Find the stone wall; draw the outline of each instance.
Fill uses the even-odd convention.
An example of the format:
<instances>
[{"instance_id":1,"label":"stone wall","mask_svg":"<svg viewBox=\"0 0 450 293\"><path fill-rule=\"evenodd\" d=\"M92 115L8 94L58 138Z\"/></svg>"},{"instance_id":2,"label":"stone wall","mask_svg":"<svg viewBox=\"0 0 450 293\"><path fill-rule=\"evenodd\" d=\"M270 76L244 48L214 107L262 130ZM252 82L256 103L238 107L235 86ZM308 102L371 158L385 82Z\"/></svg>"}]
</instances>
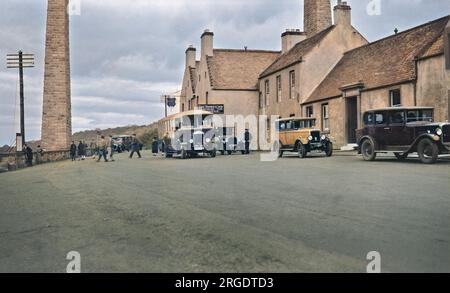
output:
<instances>
[{"instance_id":1,"label":"stone wall","mask_svg":"<svg viewBox=\"0 0 450 293\"><path fill-rule=\"evenodd\" d=\"M11 171L22 168L26 167L25 158L24 153L20 152L18 153L0 153L0 172L5 171ZM33 165L41 164L60 161L69 159L70 155L69 151L49 151L42 154L44 155L39 155L36 153L33 154Z\"/></svg>"}]
</instances>

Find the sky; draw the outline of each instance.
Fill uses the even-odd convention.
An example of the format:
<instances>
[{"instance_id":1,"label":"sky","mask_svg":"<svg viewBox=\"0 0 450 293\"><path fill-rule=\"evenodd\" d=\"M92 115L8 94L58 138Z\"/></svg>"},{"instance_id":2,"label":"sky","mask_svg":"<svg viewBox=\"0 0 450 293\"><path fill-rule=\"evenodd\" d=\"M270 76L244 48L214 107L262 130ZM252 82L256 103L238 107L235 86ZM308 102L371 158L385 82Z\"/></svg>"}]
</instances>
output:
<instances>
[{"instance_id":1,"label":"sky","mask_svg":"<svg viewBox=\"0 0 450 293\"><path fill-rule=\"evenodd\" d=\"M209 29L215 33L214 46L218 48L239 48L281 50L280 35L286 28L303 28L303 0L73 0L76 6L70 22L73 132L89 129L148 124L158 120L164 115L164 106L160 101L160 96L180 89L184 68L185 50L190 44L200 48L200 36L205 29ZM0 0L0 59L0 97L0 145L11 144L19 130L18 97L18 70L6 69L6 53L16 53L20 49L26 53L33 53L36 57L36 67L25 71L25 111L27 140L39 139L41 125L47 0ZM450 14L450 0L348 0L352 8L353 24L370 42L392 34L396 27L401 31Z\"/></svg>"}]
</instances>

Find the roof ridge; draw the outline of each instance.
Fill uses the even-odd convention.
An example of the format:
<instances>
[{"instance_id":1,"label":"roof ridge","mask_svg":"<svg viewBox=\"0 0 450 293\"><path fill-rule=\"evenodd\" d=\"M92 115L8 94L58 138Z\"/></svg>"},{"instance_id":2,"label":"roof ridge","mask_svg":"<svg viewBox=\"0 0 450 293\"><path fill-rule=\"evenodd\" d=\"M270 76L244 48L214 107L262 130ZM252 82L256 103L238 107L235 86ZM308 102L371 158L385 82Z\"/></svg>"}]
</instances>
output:
<instances>
[{"instance_id":1,"label":"roof ridge","mask_svg":"<svg viewBox=\"0 0 450 293\"><path fill-rule=\"evenodd\" d=\"M246 53L244 52L257 53L281 53L281 51L267 50L254 49L250 49L244 50L246 49L230 49L216 48L218 49L213 49L213 51L228 52L239 52Z\"/></svg>"},{"instance_id":2,"label":"roof ridge","mask_svg":"<svg viewBox=\"0 0 450 293\"><path fill-rule=\"evenodd\" d=\"M357 50L374 45L381 42L388 40L392 38L398 37L408 33L410 33L415 30L425 27L444 20L445 19L450 20L450 15L448 15L434 20L408 29L399 33L391 35L385 37L369 43L353 49L347 51L343 54L345 55Z\"/></svg>"}]
</instances>

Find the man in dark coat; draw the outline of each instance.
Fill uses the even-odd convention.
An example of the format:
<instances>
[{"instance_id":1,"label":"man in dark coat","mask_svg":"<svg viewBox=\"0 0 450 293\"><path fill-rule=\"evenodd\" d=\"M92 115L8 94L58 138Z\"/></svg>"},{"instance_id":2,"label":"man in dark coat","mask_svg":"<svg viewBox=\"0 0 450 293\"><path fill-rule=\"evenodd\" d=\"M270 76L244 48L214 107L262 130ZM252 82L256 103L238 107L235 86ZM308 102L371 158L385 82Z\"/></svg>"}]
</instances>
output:
<instances>
[{"instance_id":1,"label":"man in dark coat","mask_svg":"<svg viewBox=\"0 0 450 293\"><path fill-rule=\"evenodd\" d=\"M140 155L141 143L139 140L136 136L136 134L133 134L133 137L131 143L131 150L130 158L132 158L135 152L137 153L139 158L142 158L141 153Z\"/></svg>"},{"instance_id":2,"label":"man in dark coat","mask_svg":"<svg viewBox=\"0 0 450 293\"><path fill-rule=\"evenodd\" d=\"M26 164L28 167L31 167L33 163L33 151L29 145L25 144L24 149L25 154Z\"/></svg>"},{"instance_id":3,"label":"man in dark coat","mask_svg":"<svg viewBox=\"0 0 450 293\"><path fill-rule=\"evenodd\" d=\"M252 138L251 133L250 135L249 129L245 129L244 139L245 143L245 152L246 154L250 154L250 145Z\"/></svg>"},{"instance_id":4,"label":"man in dark coat","mask_svg":"<svg viewBox=\"0 0 450 293\"><path fill-rule=\"evenodd\" d=\"M157 155L159 151L159 142L157 138L155 137L153 138L152 147L152 152L153 156L157 156Z\"/></svg>"},{"instance_id":5,"label":"man in dark coat","mask_svg":"<svg viewBox=\"0 0 450 293\"><path fill-rule=\"evenodd\" d=\"M74 141L72 141L72 143L70 147L70 154L72 161L75 161L77 152L77 147Z\"/></svg>"},{"instance_id":6,"label":"man in dark coat","mask_svg":"<svg viewBox=\"0 0 450 293\"><path fill-rule=\"evenodd\" d=\"M80 159L81 157L81 160L85 160L85 144L81 141L80 140L78 147L78 155Z\"/></svg>"}]
</instances>

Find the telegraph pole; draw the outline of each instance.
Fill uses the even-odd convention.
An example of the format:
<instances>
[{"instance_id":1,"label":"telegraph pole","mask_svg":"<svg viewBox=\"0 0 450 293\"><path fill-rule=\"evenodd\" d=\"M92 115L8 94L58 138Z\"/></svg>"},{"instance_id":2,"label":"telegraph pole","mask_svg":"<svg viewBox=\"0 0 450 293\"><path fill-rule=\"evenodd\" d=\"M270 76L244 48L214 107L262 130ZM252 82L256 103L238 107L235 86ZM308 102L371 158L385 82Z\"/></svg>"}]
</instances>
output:
<instances>
[{"instance_id":1,"label":"telegraph pole","mask_svg":"<svg viewBox=\"0 0 450 293\"><path fill-rule=\"evenodd\" d=\"M22 140L22 147L26 144L25 134L25 123L24 92L24 73L23 68L30 68L34 67L34 55L30 54L25 54L21 51L19 51L18 54L7 54L7 68L19 69L20 93L20 128Z\"/></svg>"}]
</instances>

